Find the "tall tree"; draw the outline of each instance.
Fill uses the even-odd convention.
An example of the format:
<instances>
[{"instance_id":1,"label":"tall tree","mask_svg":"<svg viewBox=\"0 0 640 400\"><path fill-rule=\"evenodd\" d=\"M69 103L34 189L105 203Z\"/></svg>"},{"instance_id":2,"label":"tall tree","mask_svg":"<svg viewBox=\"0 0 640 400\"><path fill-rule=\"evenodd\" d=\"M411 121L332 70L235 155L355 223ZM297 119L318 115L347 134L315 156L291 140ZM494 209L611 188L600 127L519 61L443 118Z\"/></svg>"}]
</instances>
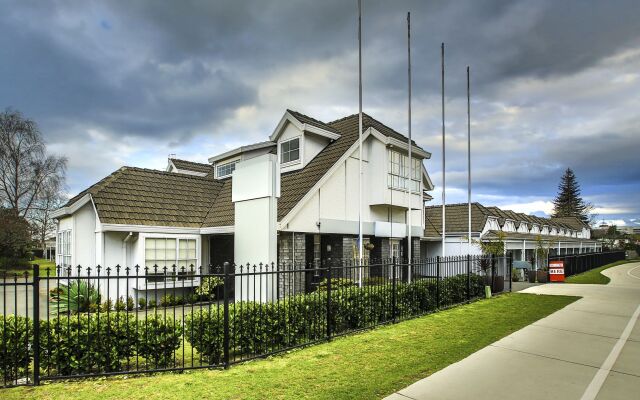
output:
<instances>
[{"instance_id":1,"label":"tall tree","mask_svg":"<svg viewBox=\"0 0 640 400\"><path fill-rule=\"evenodd\" d=\"M55 234L56 230L56 225L54 220L51 216L53 211L64 205L64 200L58 187L45 184L41 192L38 196L30 213L30 219L35 238L43 251L43 255L46 251L46 239L50 236Z\"/></svg>"},{"instance_id":2,"label":"tall tree","mask_svg":"<svg viewBox=\"0 0 640 400\"><path fill-rule=\"evenodd\" d=\"M66 157L59 157L47 154L45 144L35 122L23 117L20 112L8 109L0 114L0 204L13 212L15 216L30 219L33 209L39 198L45 194L45 189L59 191L64 185L67 161Z\"/></svg>"},{"instance_id":3,"label":"tall tree","mask_svg":"<svg viewBox=\"0 0 640 400\"><path fill-rule=\"evenodd\" d=\"M554 207L551 217L576 217L588 224L591 220L591 212L593 209L593 205L584 201L581 196L581 190L579 184L575 175L571 168L567 168L562 177L558 189L558 193L553 201Z\"/></svg>"}]
</instances>

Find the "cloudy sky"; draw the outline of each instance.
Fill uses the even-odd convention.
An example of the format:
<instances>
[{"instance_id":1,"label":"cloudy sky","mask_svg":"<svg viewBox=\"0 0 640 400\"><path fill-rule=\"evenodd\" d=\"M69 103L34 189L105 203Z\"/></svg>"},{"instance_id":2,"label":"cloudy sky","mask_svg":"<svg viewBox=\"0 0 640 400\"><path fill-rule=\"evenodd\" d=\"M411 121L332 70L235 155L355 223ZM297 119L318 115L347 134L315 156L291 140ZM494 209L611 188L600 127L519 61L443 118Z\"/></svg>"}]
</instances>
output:
<instances>
[{"instance_id":1,"label":"cloudy sky","mask_svg":"<svg viewBox=\"0 0 640 400\"><path fill-rule=\"evenodd\" d=\"M240 145L265 140L288 107L328 122L357 111L357 0L345 1L111 1L0 1L0 108L13 107L38 123L51 151L69 157L68 190L72 195L123 165L164 168L168 154L197 161ZM446 42L447 142L447 199L452 202L466 201L466 129L465 66L471 65L474 199L488 205L496 205L540 215L549 211L563 169L572 167L580 180L585 198L596 206L597 219L640 226L640 1L622 1L383 1L363 0L364 111L403 133L407 131L406 104L406 11L412 11L413 129L415 140L434 155L425 165L438 189L432 194L439 200L441 181L439 43Z\"/></svg>"}]
</instances>

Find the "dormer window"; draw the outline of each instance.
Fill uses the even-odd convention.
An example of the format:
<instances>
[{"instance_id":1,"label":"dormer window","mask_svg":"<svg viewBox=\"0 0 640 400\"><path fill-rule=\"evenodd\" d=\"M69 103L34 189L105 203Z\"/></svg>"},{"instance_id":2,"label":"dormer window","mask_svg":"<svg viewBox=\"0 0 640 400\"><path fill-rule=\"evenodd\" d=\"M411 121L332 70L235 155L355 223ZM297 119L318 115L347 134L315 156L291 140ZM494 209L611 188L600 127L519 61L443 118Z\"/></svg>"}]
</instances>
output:
<instances>
[{"instance_id":1,"label":"dormer window","mask_svg":"<svg viewBox=\"0 0 640 400\"><path fill-rule=\"evenodd\" d=\"M281 163L284 164L292 163L300 160L300 138L295 138L281 143Z\"/></svg>"},{"instance_id":2,"label":"dormer window","mask_svg":"<svg viewBox=\"0 0 640 400\"><path fill-rule=\"evenodd\" d=\"M219 179L227 177L231 175L235 169L238 161L234 161L222 164L216 166L216 177Z\"/></svg>"}]
</instances>

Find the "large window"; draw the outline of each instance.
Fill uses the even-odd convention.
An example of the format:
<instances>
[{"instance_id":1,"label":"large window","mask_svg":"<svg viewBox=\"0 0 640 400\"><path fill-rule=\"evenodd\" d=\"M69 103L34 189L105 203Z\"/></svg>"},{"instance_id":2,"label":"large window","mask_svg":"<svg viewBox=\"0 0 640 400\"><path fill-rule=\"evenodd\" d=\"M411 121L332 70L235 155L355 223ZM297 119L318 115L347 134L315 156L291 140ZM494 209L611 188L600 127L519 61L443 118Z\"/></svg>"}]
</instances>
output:
<instances>
[{"instance_id":1,"label":"large window","mask_svg":"<svg viewBox=\"0 0 640 400\"><path fill-rule=\"evenodd\" d=\"M414 192L418 192L420 188L420 184L422 173L421 160L412 157L412 164L411 173L409 170L409 163L408 156L392 150L389 150L389 161L388 184L389 188L405 190L409 189Z\"/></svg>"},{"instance_id":2,"label":"large window","mask_svg":"<svg viewBox=\"0 0 640 400\"><path fill-rule=\"evenodd\" d=\"M300 140L299 138L295 138L281 143L281 163L285 164L299 160L300 156L299 142Z\"/></svg>"},{"instance_id":3,"label":"large window","mask_svg":"<svg viewBox=\"0 0 640 400\"><path fill-rule=\"evenodd\" d=\"M226 177L231 175L234 170L235 170L237 161L233 161L224 164L218 165L216 168L217 172L217 178L221 178Z\"/></svg>"},{"instance_id":4,"label":"large window","mask_svg":"<svg viewBox=\"0 0 640 400\"><path fill-rule=\"evenodd\" d=\"M66 230L58 232L57 243L57 262L59 266L66 268L71 266L71 230Z\"/></svg>"},{"instance_id":5,"label":"large window","mask_svg":"<svg viewBox=\"0 0 640 400\"><path fill-rule=\"evenodd\" d=\"M193 279L192 274L197 271L197 254L196 239L156 238L145 238L145 265L148 269L148 274L155 277L146 279L151 282L158 282L168 280L178 280ZM174 275L174 264L176 267ZM166 267L166 277L165 271L164 267Z\"/></svg>"}]
</instances>

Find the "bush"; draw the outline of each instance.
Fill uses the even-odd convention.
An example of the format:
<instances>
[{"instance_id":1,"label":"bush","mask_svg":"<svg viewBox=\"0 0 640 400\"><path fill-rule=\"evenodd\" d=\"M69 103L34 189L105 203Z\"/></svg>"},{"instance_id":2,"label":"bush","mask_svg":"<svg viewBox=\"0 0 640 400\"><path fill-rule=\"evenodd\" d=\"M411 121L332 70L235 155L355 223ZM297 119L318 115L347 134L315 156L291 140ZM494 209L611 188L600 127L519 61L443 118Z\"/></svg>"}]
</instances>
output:
<instances>
[{"instance_id":1,"label":"bush","mask_svg":"<svg viewBox=\"0 0 640 400\"><path fill-rule=\"evenodd\" d=\"M113 312L106 314L80 314L73 316L62 316L46 321L41 321L41 368L53 370L58 375L82 374L91 373L121 371L127 359L134 355L138 339L136 332L136 321L134 317L122 312Z\"/></svg>"},{"instance_id":2,"label":"bush","mask_svg":"<svg viewBox=\"0 0 640 400\"><path fill-rule=\"evenodd\" d=\"M154 299L150 299L148 303L148 308L156 308L157 306L157 301Z\"/></svg>"},{"instance_id":3,"label":"bush","mask_svg":"<svg viewBox=\"0 0 640 400\"><path fill-rule=\"evenodd\" d=\"M0 337L4 339L0 343L0 368L4 382L13 381L22 377L33 356L32 352L33 332L32 321L24 317L11 315L0 317Z\"/></svg>"},{"instance_id":4,"label":"bush","mask_svg":"<svg viewBox=\"0 0 640 400\"><path fill-rule=\"evenodd\" d=\"M67 285L60 284L57 291L50 291L50 295L51 309L58 313L78 313L96 310L100 302L101 296L94 286L85 280L76 280Z\"/></svg>"},{"instance_id":5,"label":"bush","mask_svg":"<svg viewBox=\"0 0 640 400\"><path fill-rule=\"evenodd\" d=\"M355 286L355 282L351 279L345 278L331 278L331 287L332 291L342 288ZM320 282L318 286L318 290L327 291L327 279L325 278Z\"/></svg>"},{"instance_id":6,"label":"bush","mask_svg":"<svg viewBox=\"0 0 640 400\"><path fill-rule=\"evenodd\" d=\"M144 309L146 307L147 303L145 298L139 298L138 301L138 305L140 309Z\"/></svg>"},{"instance_id":7,"label":"bush","mask_svg":"<svg viewBox=\"0 0 640 400\"><path fill-rule=\"evenodd\" d=\"M195 289L195 293L199 296L204 300L214 300L219 287L223 285L224 282L222 278L215 276L203 277L200 285Z\"/></svg>"},{"instance_id":8,"label":"bush","mask_svg":"<svg viewBox=\"0 0 640 400\"><path fill-rule=\"evenodd\" d=\"M149 362L156 368L161 368L169 366L173 364L175 352L180 346L183 330L181 321L173 319L173 317L164 317L160 314L152 314L147 316L145 320L140 320L139 331L138 355L145 358Z\"/></svg>"},{"instance_id":9,"label":"bush","mask_svg":"<svg viewBox=\"0 0 640 400\"><path fill-rule=\"evenodd\" d=\"M224 337L223 314L214 308L208 308L194 311L186 316L185 335L188 341L198 352L206 362L213 365L222 363L223 351L223 341Z\"/></svg>"},{"instance_id":10,"label":"bush","mask_svg":"<svg viewBox=\"0 0 640 400\"><path fill-rule=\"evenodd\" d=\"M160 302L160 306L164 307L168 307L176 304L176 299L174 295L172 294L167 294L162 296Z\"/></svg>"}]
</instances>

